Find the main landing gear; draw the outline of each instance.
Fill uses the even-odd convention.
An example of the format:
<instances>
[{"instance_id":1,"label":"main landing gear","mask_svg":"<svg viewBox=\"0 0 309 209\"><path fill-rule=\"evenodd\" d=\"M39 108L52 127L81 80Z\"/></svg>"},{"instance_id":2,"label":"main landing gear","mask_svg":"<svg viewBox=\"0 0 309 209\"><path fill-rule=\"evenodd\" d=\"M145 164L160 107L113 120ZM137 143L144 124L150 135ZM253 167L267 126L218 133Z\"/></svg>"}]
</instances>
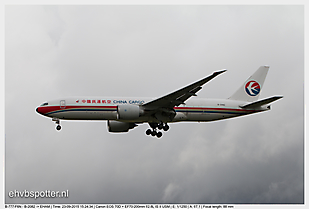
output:
<instances>
[{"instance_id":1,"label":"main landing gear","mask_svg":"<svg viewBox=\"0 0 309 209\"><path fill-rule=\"evenodd\" d=\"M59 131L61 130L60 120L57 118L53 118L52 121L56 121L54 122L59 125L56 126L56 130Z\"/></svg>"},{"instance_id":2,"label":"main landing gear","mask_svg":"<svg viewBox=\"0 0 309 209\"><path fill-rule=\"evenodd\" d=\"M157 131L157 129L167 131L169 130L169 127L167 123L163 124L165 123L162 122L158 124L156 123L149 123L149 124L152 129L151 131L151 129L147 129L146 134L148 135L157 136L159 138L163 136L161 135L163 135L161 131Z\"/></svg>"}]
</instances>

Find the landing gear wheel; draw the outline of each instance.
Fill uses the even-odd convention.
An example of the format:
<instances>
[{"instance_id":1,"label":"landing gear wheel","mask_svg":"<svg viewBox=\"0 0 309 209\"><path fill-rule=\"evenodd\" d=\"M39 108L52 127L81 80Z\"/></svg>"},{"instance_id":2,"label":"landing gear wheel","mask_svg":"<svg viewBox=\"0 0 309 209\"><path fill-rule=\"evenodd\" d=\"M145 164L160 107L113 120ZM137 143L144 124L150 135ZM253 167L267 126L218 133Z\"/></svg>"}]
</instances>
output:
<instances>
[{"instance_id":1,"label":"landing gear wheel","mask_svg":"<svg viewBox=\"0 0 309 209\"><path fill-rule=\"evenodd\" d=\"M60 131L61 129L60 122L59 118L52 118L52 122L53 120L55 122L57 126L56 125L56 130Z\"/></svg>"},{"instance_id":2,"label":"landing gear wheel","mask_svg":"<svg viewBox=\"0 0 309 209\"><path fill-rule=\"evenodd\" d=\"M149 135L152 133L151 129L147 129L146 134Z\"/></svg>"},{"instance_id":3,"label":"landing gear wheel","mask_svg":"<svg viewBox=\"0 0 309 209\"><path fill-rule=\"evenodd\" d=\"M166 124L167 125L163 126L163 130L166 131L170 130L169 129L169 126Z\"/></svg>"},{"instance_id":4,"label":"landing gear wheel","mask_svg":"<svg viewBox=\"0 0 309 209\"><path fill-rule=\"evenodd\" d=\"M159 130L163 129L165 131L169 130L169 126L165 123L161 121L160 123L149 123L150 129L147 129L146 134L149 135L153 136L157 136L157 138L161 138L163 135L164 134L160 131Z\"/></svg>"},{"instance_id":5,"label":"landing gear wheel","mask_svg":"<svg viewBox=\"0 0 309 209\"><path fill-rule=\"evenodd\" d=\"M158 132L157 135L158 138L162 137L163 133L162 135L162 132Z\"/></svg>"}]
</instances>

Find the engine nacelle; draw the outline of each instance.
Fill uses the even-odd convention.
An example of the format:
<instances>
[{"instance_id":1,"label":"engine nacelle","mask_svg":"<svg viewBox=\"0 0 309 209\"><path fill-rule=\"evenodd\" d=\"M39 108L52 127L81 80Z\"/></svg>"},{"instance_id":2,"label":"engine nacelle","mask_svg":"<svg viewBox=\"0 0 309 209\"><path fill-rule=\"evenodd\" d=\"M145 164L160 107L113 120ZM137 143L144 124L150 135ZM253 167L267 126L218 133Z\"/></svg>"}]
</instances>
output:
<instances>
[{"instance_id":1,"label":"engine nacelle","mask_svg":"<svg viewBox=\"0 0 309 209\"><path fill-rule=\"evenodd\" d=\"M132 129L137 126L135 123L131 123L116 121L110 121L109 119L107 123L108 127L108 131L111 132L128 132L130 128L131 129Z\"/></svg>"},{"instance_id":2,"label":"engine nacelle","mask_svg":"<svg viewBox=\"0 0 309 209\"><path fill-rule=\"evenodd\" d=\"M125 120L130 120L139 118L143 113L144 111L139 106L135 105L118 105L117 108L118 115L118 119Z\"/></svg>"}]
</instances>

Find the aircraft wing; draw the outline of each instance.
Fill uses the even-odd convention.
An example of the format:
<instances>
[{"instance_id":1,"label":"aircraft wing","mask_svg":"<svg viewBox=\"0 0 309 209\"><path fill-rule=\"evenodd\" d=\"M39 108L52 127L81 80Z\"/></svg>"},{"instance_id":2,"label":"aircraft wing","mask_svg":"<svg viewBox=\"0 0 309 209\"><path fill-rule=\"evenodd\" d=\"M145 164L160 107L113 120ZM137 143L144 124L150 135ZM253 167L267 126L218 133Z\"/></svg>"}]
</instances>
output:
<instances>
[{"instance_id":1,"label":"aircraft wing","mask_svg":"<svg viewBox=\"0 0 309 209\"><path fill-rule=\"evenodd\" d=\"M213 74L198 81L181 89L171 93L167 95L151 101L142 105L143 107L147 109L168 108L174 108L175 106L179 106L180 104L184 104L184 102L192 96L197 96L196 93L200 90L202 89L202 85L203 85L211 80L220 74L226 71L227 70L222 70L220 71L214 72Z\"/></svg>"}]
</instances>

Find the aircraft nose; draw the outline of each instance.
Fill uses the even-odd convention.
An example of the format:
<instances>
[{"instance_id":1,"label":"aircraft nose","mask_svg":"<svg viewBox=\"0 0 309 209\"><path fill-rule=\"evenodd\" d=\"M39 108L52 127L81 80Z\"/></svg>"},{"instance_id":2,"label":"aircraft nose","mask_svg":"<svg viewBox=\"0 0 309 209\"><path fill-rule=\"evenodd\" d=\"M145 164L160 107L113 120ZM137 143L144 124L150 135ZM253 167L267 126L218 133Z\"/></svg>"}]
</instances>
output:
<instances>
[{"instance_id":1,"label":"aircraft nose","mask_svg":"<svg viewBox=\"0 0 309 209\"><path fill-rule=\"evenodd\" d=\"M42 114L42 109L39 107L37 107L36 110L37 113Z\"/></svg>"}]
</instances>

